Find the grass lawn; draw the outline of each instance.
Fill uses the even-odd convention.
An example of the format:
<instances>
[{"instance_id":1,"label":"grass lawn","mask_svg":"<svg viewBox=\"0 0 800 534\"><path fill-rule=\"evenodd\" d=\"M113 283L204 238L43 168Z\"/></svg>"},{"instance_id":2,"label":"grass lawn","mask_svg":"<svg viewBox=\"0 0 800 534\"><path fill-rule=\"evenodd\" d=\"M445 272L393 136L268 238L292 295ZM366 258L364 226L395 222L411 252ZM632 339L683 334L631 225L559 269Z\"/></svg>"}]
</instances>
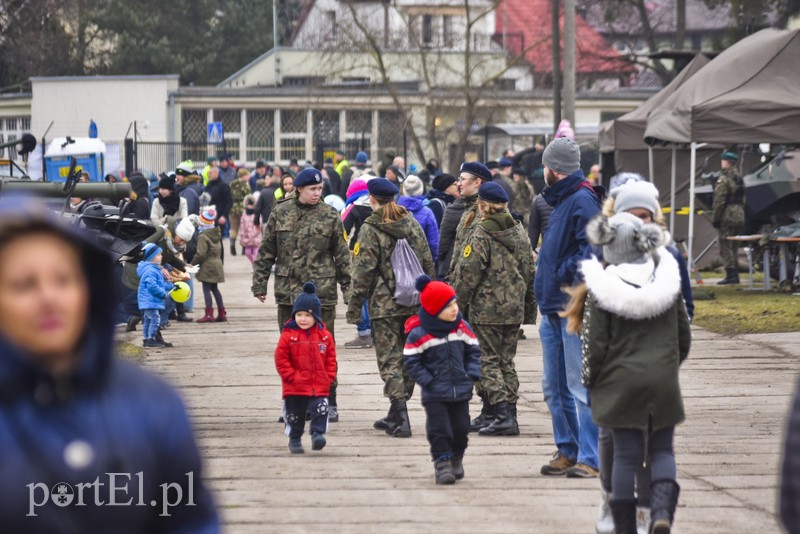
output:
<instances>
[{"instance_id":1,"label":"grass lawn","mask_svg":"<svg viewBox=\"0 0 800 534\"><path fill-rule=\"evenodd\" d=\"M731 336L752 333L774 333L800 331L800 296L780 292L774 289L769 292L743 290L748 286L747 275L740 273L742 284L738 286L721 286L707 285L693 286L695 298L695 310L694 323L711 331ZM703 279L709 279L713 277L721 278L720 274L703 273ZM763 275L756 275L756 288L763 279ZM705 292L713 298L706 300L699 300Z\"/></svg>"}]
</instances>

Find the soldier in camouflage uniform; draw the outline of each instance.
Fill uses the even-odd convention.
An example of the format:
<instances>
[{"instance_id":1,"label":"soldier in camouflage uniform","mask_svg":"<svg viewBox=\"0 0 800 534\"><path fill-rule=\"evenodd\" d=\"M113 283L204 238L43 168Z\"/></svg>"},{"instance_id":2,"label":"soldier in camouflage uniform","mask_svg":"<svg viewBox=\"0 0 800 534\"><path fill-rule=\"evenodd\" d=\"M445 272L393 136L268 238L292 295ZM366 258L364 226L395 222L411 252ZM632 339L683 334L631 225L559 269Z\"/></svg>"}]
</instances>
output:
<instances>
[{"instance_id":1,"label":"soldier in camouflage uniform","mask_svg":"<svg viewBox=\"0 0 800 534\"><path fill-rule=\"evenodd\" d=\"M514 365L517 343L517 333L522 323L533 324L537 315L532 283L534 272L532 248L523 225L513 219L507 209L508 197L499 185L492 182L480 186L478 203L482 219L462 250L454 276L453 283L466 320L473 326L481 347L481 387L479 391L493 416L489 419L485 418L479 431L480 435L519 435L516 415L519 383Z\"/></svg>"},{"instance_id":2,"label":"soldier in camouflage uniform","mask_svg":"<svg viewBox=\"0 0 800 534\"><path fill-rule=\"evenodd\" d=\"M342 223L337 210L321 201L322 175L314 168L302 170L295 181L297 194L280 202L273 208L266 226L257 258L254 263L252 294L261 301L265 302L271 269L275 265L275 300L278 307L278 321L280 329L291 318L293 302L302 291L303 284L307 281L313 281L317 287L317 294L322 304L322 319L328 330L334 335L335 306L338 300L336 285L338 281L346 302L350 286L350 254L344 238ZM335 382L329 393L329 420L334 422L338 420Z\"/></svg>"},{"instance_id":3,"label":"soldier in camouflage uniform","mask_svg":"<svg viewBox=\"0 0 800 534\"><path fill-rule=\"evenodd\" d=\"M352 264L352 286L347 315L347 323L356 324L361 320L361 308L363 301L367 298L372 326L373 344L376 350L379 373L384 383L384 394L391 400L391 407L386 417L375 422L374 428L383 430L395 437L410 437L411 433L406 404L413 392L414 382L407 374L403 365L403 351L405 340L404 326L407 319L416 313L416 307L401 306L394 301L395 279L390 259L398 239L405 239L416 254L425 273L434 277L435 268L424 231L409 212L394 202L394 197L399 191L395 185L383 178L376 178L368 182L369 199L373 212L362 225L353 251Z\"/></svg>"},{"instance_id":4,"label":"soldier in camouflage uniform","mask_svg":"<svg viewBox=\"0 0 800 534\"><path fill-rule=\"evenodd\" d=\"M509 205L509 208L511 212L519 215L522 219L523 224L527 228L529 224L531 208L533 196L533 188L528 180L524 169L520 168L514 168L513 173L514 194Z\"/></svg>"},{"instance_id":5,"label":"soldier in camouflage uniform","mask_svg":"<svg viewBox=\"0 0 800 534\"><path fill-rule=\"evenodd\" d=\"M247 169L243 168L238 171L238 177L230 185L232 204L229 214L230 224L230 251L232 255L236 256L236 241L238 234L241 217L244 211L243 201L246 196L252 192L249 183L250 172Z\"/></svg>"},{"instance_id":6,"label":"soldier in camouflage uniform","mask_svg":"<svg viewBox=\"0 0 800 534\"><path fill-rule=\"evenodd\" d=\"M457 182L461 200L466 204L457 228L453 246L453 252L449 272L445 278L449 280L456 267L460 257L459 252L463 250L464 245L480 221L477 205L478 191L481 184L492 181L491 171L486 166L479 162L466 162L461 165L460 174Z\"/></svg>"},{"instance_id":7,"label":"soldier in camouflage uniform","mask_svg":"<svg viewBox=\"0 0 800 534\"><path fill-rule=\"evenodd\" d=\"M726 277L718 284L739 284L738 265L738 244L734 241L729 241L727 237L736 235L741 233L745 225L744 196L745 192L744 183L736 169L738 157L734 152L723 152L721 164L722 171L713 192L712 217L712 224L718 231L718 239L720 252L726 273Z\"/></svg>"}]
</instances>

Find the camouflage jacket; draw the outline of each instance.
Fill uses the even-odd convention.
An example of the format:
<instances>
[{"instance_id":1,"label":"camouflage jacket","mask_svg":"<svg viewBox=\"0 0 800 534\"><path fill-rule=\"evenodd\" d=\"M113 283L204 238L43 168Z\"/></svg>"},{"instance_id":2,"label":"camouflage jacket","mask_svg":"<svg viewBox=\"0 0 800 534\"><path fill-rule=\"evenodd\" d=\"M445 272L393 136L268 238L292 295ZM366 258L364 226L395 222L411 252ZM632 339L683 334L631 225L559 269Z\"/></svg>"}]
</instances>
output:
<instances>
[{"instance_id":1,"label":"camouflage jacket","mask_svg":"<svg viewBox=\"0 0 800 534\"><path fill-rule=\"evenodd\" d=\"M533 189L529 182L525 178L513 182L513 187L514 195L509 204L510 211L517 214L522 217L525 225L528 223L530 214L533 195Z\"/></svg>"},{"instance_id":2,"label":"camouflage jacket","mask_svg":"<svg viewBox=\"0 0 800 534\"><path fill-rule=\"evenodd\" d=\"M474 324L496 324L507 325L536 323L536 306L533 288L534 270L531 245L523 225L512 218L508 212L503 212L491 216L480 223L461 251L453 251L461 256L452 281L466 320Z\"/></svg>"},{"instance_id":3,"label":"camouflage jacket","mask_svg":"<svg viewBox=\"0 0 800 534\"><path fill-rule=\"evenodd\" d=\"M348 323L357 324L361 317L361 307L364 300L368 298L370 318L377 318L410 316L418 312L415 307L400 306L394 302L394 275L390 258L397 240L404 237L416 254L425 273L434 278L435 268L425 234L418 222L408 213L401 220L388 223L381 222L382 210L379 209L367 218L359 231L358 240L354 246L352 261L352 289L347 314Z\"/></svg>"},{"instance_id":4,"label":"camouflage jacket","mask_svg":"<svg viewBox=\"0 0 800 534\"><path fill-rule=\"evenodd\" d=\"M454 242L453 243L453 252L451 260L448 279L452 279L452 276L461 257L460 252L462 252L466 242L474 231L480 221L480 214L477 203L478 198L477 194L467 197L462 197L465 206L458 225ZM466 221L470 221L468 225Z\"/></svg>"},{"instance_id":5,"label":"camouflage jacket","mask_svg":"<svg viewBox=\"0 0 800 534\"><path fill-rule=\"evenodd\" d=\"M237 178L230 185L232 201L232 206L230 210L230 214L236 216L241 216L244 211L243 201L245 197L252 192L248 181Z\"/></svg>"},{"instance_id":6,"label":"camouflage jacket","mask_svg":"<svg viewBox=\"0 0 800 534\"><path fill-rule=\"evenodd\" d=\"M254 296L266 295L271 269L275 265L275 300L277 304L292 305L295 299L301 292L303 283L310 280L314 282L323 307L334 307L338 300L336 285L338 281L346 300L350 286L350 254L345 241L340 217L336 209L321 201L314 205L302 204L296 197L277 204L271 212L254 265L253 283L251 289Z\"/></svg>"},{"instance_id":7,"label":"camouflage jacket","mask_svg":"<svg viewBox=\"0 0 800 534\"><path fill-rule=\"evenodd\" d=\"M712 223L716 226L730 228L740 228L744 226L745 222L744 199L744 183L735 170L729 169L722 172L717 182L713 193L712 216Z\"/></svg>"}]
</instances>

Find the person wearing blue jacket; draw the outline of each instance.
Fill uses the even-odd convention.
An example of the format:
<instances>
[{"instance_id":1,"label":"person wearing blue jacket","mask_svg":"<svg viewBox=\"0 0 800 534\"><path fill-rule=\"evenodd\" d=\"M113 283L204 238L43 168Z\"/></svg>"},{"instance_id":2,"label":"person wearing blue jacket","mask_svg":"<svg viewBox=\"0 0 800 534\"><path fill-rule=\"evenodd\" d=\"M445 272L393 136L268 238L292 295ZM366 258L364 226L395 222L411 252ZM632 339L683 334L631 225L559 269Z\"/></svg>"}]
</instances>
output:
<instances>
[{"instance_id":1,"label":"person wearing blue jacket","mask_svg":"<svg viewBox=\"0 0 800 534\"><path fill-rule=\"evenodd\" d=\"M137 274L140 279L138 290L138 304L142 318L143 346L147 348L165 348L165 343L156 338L160 324L160 312L165 309L165 301L174 285L167 280L161 270L162 250L159 246L153 243L146 243L142 250L142 260L137 265Z\"/></svg>"},{"instance_id":2,"label":"person wearing blue jacket","mask_svg":"<svg viewBox=\"0 0 800 534\"><path fill-rule=\"evenodd\" d=\"M414 175L409 175L402 185L402 189L405 196L398 197L397 203L410 211L415 219L421 226L425 234L433 259L434 263L438 262L439 239L439 228L434 215L430 208L425 206L424 185L420 179Z\"/></svg>"},{"instance_id":3,"label":"person wearing blue jacket","mask_svg":"<svg viewBox=\"0 0 800 534\"><path fill-rule=\"evenodd\" d=\"M480 356L481 352L477 338L469 324L461 317L454 289L444 282L432 281L430 277L423 275L416 280L416 287L420 294L421 306L417 315L410 317L405 324L407 336L404 348L404 363L407 374L422 388L422 404L426 413L426 432L435 469L435 480L437 484L452 484L464 477L463 458L467 446L470 423L469 406L474 383L481 378Z\"/></svg>"},{"instance_id":4,"label":"person wearing blue jacket","mask_svg":"<svg viewBox=\"0 0 800 534\"><path fill-rule=\"evenodd\" d=\"M37 201L4 196L0 201L0 450L4 451L0 459L0 523L4 532L24 532L30 534L104 532L129 533L180 532L219 533L219 521L212 497L202 480L201 461L184 405L174 389L136 365L118 359L114 353L114 308L117 301L111 258L76 227L67 225Z\"/></svg>"},{"instance_id":5,"label":"person wearing blue jacket","mask_svg":"<svg viewBox=\"0 0 800 534\"><path fill-rule=\"evenodd\" d=\"M580 149L575 142L567 138L557 138L542 153L547 187L542 193L547 203L554 207L540 249L534 284L535 296L541 313L540 334L543 350L542 386L544 397L550 411L557 450L552 459L541 468L541 474L551 476L596 477L598 472L598 430L592 419L587 391L581 382L581 344L579 336L567 332L566 319L560 317L559 312L563 311L569 299L561 288L574 286L578 281L578 261L589 257L591 246L587 239L585 228L590 219L600 212L599 198L580 170Z\"/></svg>"}]
</instances>

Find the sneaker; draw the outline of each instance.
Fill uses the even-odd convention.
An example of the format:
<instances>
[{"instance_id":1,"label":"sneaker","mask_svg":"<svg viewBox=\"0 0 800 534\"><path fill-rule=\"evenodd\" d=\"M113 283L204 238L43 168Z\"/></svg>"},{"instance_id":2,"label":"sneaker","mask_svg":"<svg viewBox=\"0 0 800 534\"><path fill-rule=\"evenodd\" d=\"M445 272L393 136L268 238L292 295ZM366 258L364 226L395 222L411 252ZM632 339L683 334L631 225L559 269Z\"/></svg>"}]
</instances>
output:
<instances>
[{"instance_id":1,"label":"sneaker","mask_svg":"<svg viewBox=\"0 0 800 534\"><path fill-rule=\"evenodd\" d=\"M348 342L343 346L348 349L368 349L373 347L372 339L371 336L362 336L358 335L352 340Z\"/></svg>"},{"instance_id":2,"label":"sneaker","mask_svg":"<svg viewBox=\"0 0 800 534\"><path fill-rule=\"evenodd\" d=\"M339 422L339 417L338 410L337 406L330 405L328 408L328 422Z\"/></svg>"},{"instance_id":3,"label":"sneaker","mask_svg":"<svg viewBox=\"0 0 800 534\"><path fill-rule=\"evenodd\" d=\"M459 456L453 456L451 460L451 465L453 474L456 480L460 480L464 478L465 474L463 467L463 455Z\"/></svg>"},{"instance_id":4,"label":"sneaker","mask_svg":"<svg viewBox=\"0 0 800 534\"><path fill-rule=\"evenodd\" d=\"M636 511L636 524L637 534L648 534L649 530L650 523L651 517L650 513L650 509L646 507L641 507L637 506Z\"/></svg>"},{"instance_id":5,"label":"sneaker","mask_svg":"<svg viewBox=\"0 0 800 534\"><path fill-rule=\"evenodd\" d=\"M326 443L326 438L321 434L315 433L311 435L312 446L312 450L316 451L320 451L325 447Z\"/></svg>"},{"instance_id":6,"label":"sneaker","mask_svg":"<svg viewBox=\"0 0 800 534\"><path fill-rule=\"evenodd\" d=\"M290 438L289 443L289 449L292 454L303 454L304 452L300 438Z\"/></svg>"},{"instance_id":7,"label":"sneaker","mask_svg":"<svg viewBox=\"0 0 800 534\"><path fill-rule=\"evenodd\" d=\"M455 475L453 474L451 462L450 458L440 458L434 462L435 474L435 483L441 485L450 485L455 483L456 481Z\"/></svg>"},{"instance_id":8,"label":"sneaker","mask_svg":"<svg viewBox=\"0 0 800 534\"><path fill-rule=\"evenodd\" d=\"M566 470L566 476L569 478L597 478L599 475L599 471L592 467L582 463L577 463L571 467Z\"/></svg>"},{"instance_id":9,"label":"sneaker","mask_svg":"<svg viewBox=\"0 0 800 534\"><path fill-rule=\"evenodd\" d=\"M143 342L143 347L148 348L165 348L165 344L155 339L151 338L152 339L145 339Z\"/></svg>"},{"instance_id":10,"label":"sneaker","mask_svg":"<svg viewBox=\"0 0 800 534\"><path fill-rule=\"evenodd\" d=\"M603 490L601 489L601 502L599 507L598 516L595 527L596 534L614 534L615 528L610 506L611 495Z\"/></svg>"},{"instance_id":11,"label":"sneaker","mask_svg":"<svg viewBox=\"0 0 800 534\"><path fill-rule=\"evenodd\" d=\"M177 319L178 322L191 322L194 320L193 319L189 317L188 317L185 313L178 316Z\"/></svg>"},{"instance_id":12,"label":"sneaker","mask_svg":"<svg viewBox=\"0 0 800 534\"><path fill-rule=\"evenodd\" d=\"M556 451L553 455L552 460L540 468L540 472L542 475L551 476L561 476L565 475L568 469L576 465L575 461L568 458L559 451Z\"/></svg>"}]
</instances>

